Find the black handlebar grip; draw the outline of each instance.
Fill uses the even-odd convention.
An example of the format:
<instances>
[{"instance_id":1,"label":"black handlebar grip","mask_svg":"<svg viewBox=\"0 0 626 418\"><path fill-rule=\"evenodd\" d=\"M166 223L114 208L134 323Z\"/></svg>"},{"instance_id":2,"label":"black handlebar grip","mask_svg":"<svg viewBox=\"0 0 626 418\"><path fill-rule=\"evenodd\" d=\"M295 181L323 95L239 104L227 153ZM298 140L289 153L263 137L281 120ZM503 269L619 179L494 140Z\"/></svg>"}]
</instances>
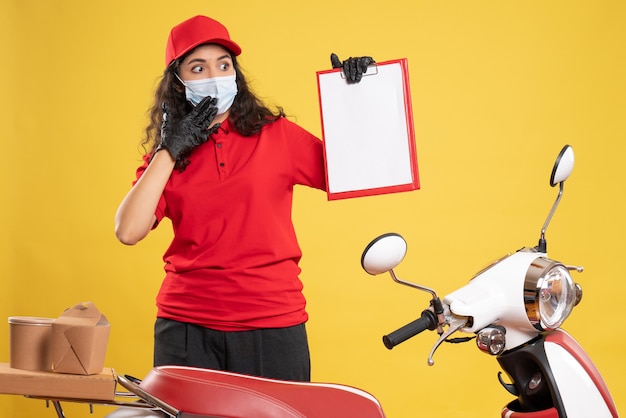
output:
<instances>
[{"instance_id":1,"label":"black handlebar grip","mask_svg":"<svg viewBox=\"0 0 626 418\"><path fill-rule=\"evenodd\" d=\"M383 337L383 342L386 348L390 350L395 346L420 333L426 330L432 330L436 329L438 322L437 317L431 310L424 310L422 313L420 318Z\"/></svg>"}]
</instances>

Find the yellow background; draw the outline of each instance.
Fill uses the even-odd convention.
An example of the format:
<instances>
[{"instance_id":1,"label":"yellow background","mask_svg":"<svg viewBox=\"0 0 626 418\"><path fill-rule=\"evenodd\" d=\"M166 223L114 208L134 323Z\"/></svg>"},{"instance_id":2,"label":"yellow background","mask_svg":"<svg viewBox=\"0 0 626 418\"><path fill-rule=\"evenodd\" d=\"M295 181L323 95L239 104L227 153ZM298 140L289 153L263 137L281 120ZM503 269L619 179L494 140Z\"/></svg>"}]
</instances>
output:
<instances>
[{"instance_id":1,"label":"yellow background","mask_svg":"<svg viewBox=\"0 0 626 418\"><path fill-rule=\"evenodd\" d=\"M497 362L470 344L440 347L434 368L425 362L436 335L427 333L388 352L380 341L382 335L418 317L429 297L391 282L388 276L372 278L360 269L361 250L374 237L389 230L403 234L409 243L409 255L397 271L402 278L436 288L443 295L461 286L485 264L507 252L534 244L557 191L547 185L552 163L564 143L574 145L577 165L547 234L550 256L566 263L584 265L585 273L576 276L586 295L564 327L578 339L597 364L621 410L626 410L623 313L626 278L622 267L625 233L626 84L625 79L626 3L619 0L517 1L458 0L314 1L273 0L232 2L140 0L134 1L2 0L0 11L0 171L2 198L0 209L0 318L16 315L55 317L74 303L91 300L103 311L113 325L105 364L120 372L141 377L150 369L155 296L162 276L161 256L172 234L167 222L136 247L126 247L115 241L112 216L131 183L140 158L138 147L155 83L163 68L164 45L171 26L195 14L207 14L223 22L243 49L241 62L260 97L282 106L299 124L321 136L315 72L329 68L329 54L334 51L342 58L368 54L380 61L407 57L409 65L421 191L329 202L324 193L298 188L293 214L304 254L302 277L309 303L313 380L355 385L378 396L390 418L424 416L495 417L510 398L497 382ZM55 416L41 401L0 394L0 416L11 417ZM0 320L0 361L9 361L8 323ZM67 417L89 416L85 405L65 405ZM96 407L96 418L112 410Z\"/></svg>"}]
</instances>

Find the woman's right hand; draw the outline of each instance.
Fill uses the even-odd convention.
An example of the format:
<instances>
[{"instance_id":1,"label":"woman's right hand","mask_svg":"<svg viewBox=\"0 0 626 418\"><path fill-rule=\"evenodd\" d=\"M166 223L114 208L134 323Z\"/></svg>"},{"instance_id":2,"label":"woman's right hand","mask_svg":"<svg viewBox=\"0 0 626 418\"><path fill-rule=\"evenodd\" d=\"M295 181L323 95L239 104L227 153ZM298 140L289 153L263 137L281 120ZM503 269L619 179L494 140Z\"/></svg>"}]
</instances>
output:
<instances>
[{"instance_id":1,"label":"woman's right hand","mask_svg":"<svg viewBox=\"0 0 626 418\"><path fill-rule=\"evenodd\" d=\"M178 165L194 148L208 140L209 135L215 131L219 125L216 124L209 129L217 113L217 98L206 97L187 115L179 121L172 121L168 104L164 102L162 106L163 112L163 120L161 130L161 140L155 152L166 149Z\"/></svg>"},{"instance_id":2,"label":"woman's right hand","mask_svg":"<svg viewBox=\"0 0 626 418\"><path fill-rule=\"evenodd\" d=\"M118 208L115 218L115 232L119 241L128 245L134 245L146 236L154 226L156 221L155 211L160 198L172 172L175 167L185 167L186 157L194 148L208 140L209 135L218 128L219 124L212 124L217 112L216 99L207 96L191 112L179 121L174 122L169 119L169 109L167 104L163 104L163 122L161 132L161 142L153 154L149 164L141 176L125 197ZM156 152L164 149L169 152Z\"/></svg>"}]
</instances>

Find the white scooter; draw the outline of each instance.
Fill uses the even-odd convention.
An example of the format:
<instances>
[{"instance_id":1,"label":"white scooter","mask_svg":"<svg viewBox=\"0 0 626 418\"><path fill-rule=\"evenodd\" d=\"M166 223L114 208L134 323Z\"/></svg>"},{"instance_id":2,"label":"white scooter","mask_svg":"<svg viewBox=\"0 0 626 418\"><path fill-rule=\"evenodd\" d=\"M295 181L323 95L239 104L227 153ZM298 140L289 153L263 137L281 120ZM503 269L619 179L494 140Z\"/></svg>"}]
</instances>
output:
<instances>
[{"instance_id":1,"label":"white scooter","mask_svg":"<svg viewBox=\"0 0 626 418\"><path fill-rule=\"evenodd\" d=\"M570 271L582 272L582 267L572 266L547 258L545 231L562 197L564 183L574 167L574 154L571 146L565 146L558 155L550 179L551 187L559 185L559 193L543 226L538 245L531 248L524 248L503 257L475 275L467 285L440 299L433 289L399 279L393 269L405 258L407 245L402 236L392 233L382 235L373 240L364 250L361 260L362 267L371 275L389 272L395 282L430 293L432 297L429 307L423 311L420 318L382 338L388 350L425 330L437 330L439 337L428 357L428 365L434 365L433 356L436 349L456 331L474 335L477 346L482 351L495 356L512 383L505 383L500 372L498 377L501 383L516 399L504 407L501 414L502 418L591 418L618 417L618 413L608 389L596 367L578 343L560 327L581 299L583 289L571 278Z\"/></svg>"},{"instance_id":2,"label":"white scooter","mask_svg":"<svg viewBox=\"0 0 626 418\"><path fill-rule=\"evenodd\" d=\"M428 357L428 364L433 365L434 351L456 331L474 335L479 349L496 357L512 383L505 383L500 372L499 381L516 399L503 407L501 418L590 418L619 417L607 387L595 366L577 342L564 331L559 328L582 297L582 289L572 279L570 271L582 272L582 268L563 264L547 257L545 231L562 197L564 181L570 176L574 163L574 154L571 146L565 146L558 157L551 175L551 186L559 185L559 193L542 229L538 245L507 255L476 274L469 284L440 299L434 290L399 279L393 270L406 256L407 244L400 235L393 233L381 235L368 245L362 255L361 264L368 273L374 275L389 272L394 281L430 293L432 297L429 307L423 311L420 318L384 337L382 342L390 349L425 330L437 330L439 337ZM357 388L333 384L279 381L212 370L173 366L156 367L141 381L128 376L117 375L118 383L128 391L118 394L131 400L107 404L123 407L108 416L111 418L148 417L205 418L211 417L254 418L385 418L382 407L374 396ZM64 416L58 399L53 401L59 417Z\"/></svg>"}]
</instances>

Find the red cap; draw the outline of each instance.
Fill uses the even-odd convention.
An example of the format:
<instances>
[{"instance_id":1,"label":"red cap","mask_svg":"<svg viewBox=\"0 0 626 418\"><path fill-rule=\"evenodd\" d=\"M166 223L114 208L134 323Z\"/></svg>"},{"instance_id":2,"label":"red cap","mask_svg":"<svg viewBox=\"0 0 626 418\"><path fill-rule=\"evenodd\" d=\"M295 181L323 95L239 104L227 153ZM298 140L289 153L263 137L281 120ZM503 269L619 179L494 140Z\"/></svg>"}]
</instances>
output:
<instances>
[{"instance_id":1,"label":"red cap","mask_svg":"<svg viewBox=\"0 0 626 418\"><path fill-rule=\"evenodd\" d=\"M212 43L220 45L227 49L237 57L241 52L241 47L231 40L228 32L225 26L215 20L205 16L198 15L183 22L171 29L167 43L166 52L166 66L201 44Z\"/></svg>"}]
</instances>

